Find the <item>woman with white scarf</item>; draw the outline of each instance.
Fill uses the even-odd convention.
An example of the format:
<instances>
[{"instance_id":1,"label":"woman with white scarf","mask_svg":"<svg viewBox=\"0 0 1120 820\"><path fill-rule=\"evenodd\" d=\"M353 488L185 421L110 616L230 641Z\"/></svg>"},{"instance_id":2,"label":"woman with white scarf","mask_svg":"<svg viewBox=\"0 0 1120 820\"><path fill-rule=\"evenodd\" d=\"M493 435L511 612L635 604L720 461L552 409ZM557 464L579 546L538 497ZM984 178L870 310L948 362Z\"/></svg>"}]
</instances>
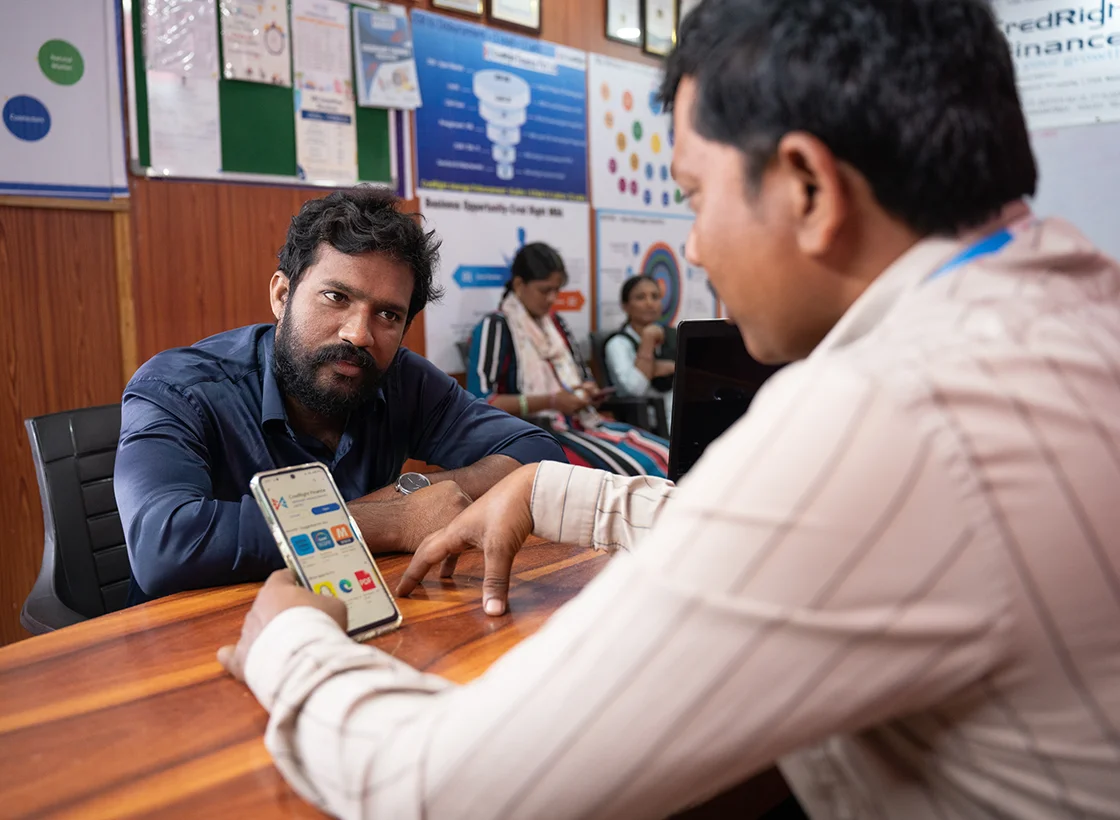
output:
<instances>
[{"instance_id":1,"label":"woman with white scarf","mask_svg":"<svg viewBox=\"0 0 1120 820\"><path fill-rule=\"evenodd\" d=\"M567 324L551 309L559 292L568 280L563 260L550 245L535 242L521 248L511 264L511 276L497 312L486 316L472 334L467 376L469 391L501 409L545 427L557 437L571 463L628 475L666 476L669 443L632 425L604 420L594 408L606 397L579 360Z\"/></svg>"}]
</instances>

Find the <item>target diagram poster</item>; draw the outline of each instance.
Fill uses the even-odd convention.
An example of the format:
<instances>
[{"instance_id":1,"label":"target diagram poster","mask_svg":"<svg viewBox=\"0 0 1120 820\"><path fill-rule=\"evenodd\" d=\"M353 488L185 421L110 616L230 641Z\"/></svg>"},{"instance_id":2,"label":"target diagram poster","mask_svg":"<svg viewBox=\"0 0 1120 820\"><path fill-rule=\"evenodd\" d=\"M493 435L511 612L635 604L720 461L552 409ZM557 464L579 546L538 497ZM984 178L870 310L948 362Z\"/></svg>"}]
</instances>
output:
<instances>
[{"instance_id":1,"label":"target diagram poster","mask_svg":"<svg viewBox=\"0 0 1120 820\"><path fill-rule=\"evenodd\" d=\"M716 297L709 287L706 272L701 268L688 265L683 250L693 221L688 217L598 212L596 225L597 255L597 327L601 330L621 327L626 318L619 301L622 285L629 277L643 274L651 276L658 284L662 294L662 314L659 321L671 328L681 320L711 318L719 315Z\"/></svg>"},{"instance_id":2,"label":"target diagram poster","mask_svg":"<svg viewBox=\"0 0 1120 820\"><path fill-rule=\"evenodd\" d=\"M684 215L689 214L688 207L671 175L672 141L671 118L656 100L662 74L657 68L592 54L588 66L591 200L595 208Z\"/></svg>"},{"instance_id":3,"label":"target diagram poster","mask_svg":"<svg viewBox=\"0 0 1120 820\"><path fill-rule=\"evenodd\" d=\"M425 308L426 356L447 373L462 373L466 368L456 344L468 339L476 324L498 308L515 254L523 245L541 240L553 246L564 260L569 282L559 295L554 309L560 312L578 342L589 338L590 288L590 210L588 204L422 190L419 195L427 229L434 229L442 241L441 266L435 281L446 290L444 299Z\"/></svg>"},{"instance_id":4,"label":"target diagram poster","mask_svg":"<svg viewBox=\"0 0 1120 820\"><path fill-rule=\"evenodd\" d=\"M420 187L437 190L557 199L582 202L587 201L587 119L586 52L472 24L436 14L417 11L412 13L414 52L423 106L416 111L417 161Z\"/></svg>"}]
</instances>

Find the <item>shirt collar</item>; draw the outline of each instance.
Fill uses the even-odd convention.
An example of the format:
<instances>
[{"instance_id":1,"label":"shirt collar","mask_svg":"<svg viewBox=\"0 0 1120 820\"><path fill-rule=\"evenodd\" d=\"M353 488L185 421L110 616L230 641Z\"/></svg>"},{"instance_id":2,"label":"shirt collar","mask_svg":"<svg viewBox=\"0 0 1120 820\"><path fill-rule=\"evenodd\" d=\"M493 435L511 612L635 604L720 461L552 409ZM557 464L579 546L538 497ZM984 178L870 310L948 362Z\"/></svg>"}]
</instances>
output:
<instances>
[{"instance_id":1,"label":"shirt collar","mask_svg":"<svg viewBox=\"0 0 1120 820\"><path fill-rule=\"evenodd\" d=\"M278 420L283 422L286 428L290 430L283 394L276 380L274 368L274 348L276 327L270 329L258 339L257 351L258 361L261 362L262 384L261 420L262 427L269 422ZM387 401L382 383L373 401L377 405L385 405ZM390 369L396 364L396 359ZM400 350L396 356L400 357Z\"/></svg>"},{"instance_id":2,"label":"shirt collar","mask_svg":"<svg viewBox=\"0 0 1120 820\"><path fill-rule=\"evenodd\" d=\"M930 275L958 255L971 244L1000 229L1029 215L1030 211L1025 202L1017 201L1006 206L997 217L979 228L961 234L955 237L929 237L921 240L905 252L881 273L849 308L811 354L811 358L851 344L863 337L878 325L903 296L921 286Z\"/></svg>"},{"instance_id":3,"label":"shirt collar","mask_svg":"<svg viewBox=\"0 0 1120 820\"><path fill-rule=\"evenodd\" d=\"M263 425L270 421L279 420L287 424L288 419L282 393L279 388L275 375L273 355L275 332L275 326L261 336L258 342L258 359L262 364L262 400L261 421Z\"/></svg>"}]
</instances>

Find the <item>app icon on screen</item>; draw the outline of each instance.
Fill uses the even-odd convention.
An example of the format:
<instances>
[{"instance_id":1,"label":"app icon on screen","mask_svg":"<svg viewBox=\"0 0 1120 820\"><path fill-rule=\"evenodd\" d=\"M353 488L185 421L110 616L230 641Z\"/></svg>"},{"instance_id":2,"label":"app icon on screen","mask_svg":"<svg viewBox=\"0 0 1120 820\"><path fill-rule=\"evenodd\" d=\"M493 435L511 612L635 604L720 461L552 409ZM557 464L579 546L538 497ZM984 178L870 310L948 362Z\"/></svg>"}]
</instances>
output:
<instances>
[{"instance_id":1,"label":"app icon on screen","mask_svg":"<svg viewBox=\"0 0 1120 820\"><path fill-rule=\"evenodd\" d=\"M340 524L331 527L331 533L335 541L340 545L344 545L354 541L353 533L347 524Z\"/></svg>"},{"instance_id":2,"label":"app icon on screen","mask_svg":"<svg viewBox=\"0 0 1120 820\"><path fill-rule=\"evenodd\" d=\"M375 589L375 584L374 580L370 574L363 570L357 570L355 575L363 591L369 591Z\"/></svg>"},{"instance_id":3,"label":"app icon on screen","mask_svg":"<svg viewBox=\"0 0 1120 820\"><path fill-rule=\"evenodd\" d=\"M314 590L317 594L327 596L338 597L332 585L328 582L322 582L314 585Z\"/></svg>"},{"instance_id":4,"label":"app icon on screen","mask_svg":"<svg viewBox=\"0 0 1120 820\"><path fill-rule=\"evenodd\" d=\"M334 543L328 531L324 529L322 530L314 530L311 535L314 541L319 550L325 550L333 547Z\"/></svg>"},{"instance_id":5,"label":"app icon on screen","mask_svg":"<svg viewBox=\"0 0 1120 820\"><path fill-rule=\"evenodd\" d=\"M344 578L339 581L339 589L344 593L351 593L353 590L353 585L349 580Z\"/></svg>"},{"instance_id":6,"label":"app icon on screen","mask_svg":"<svg viewBox=\"0 0 1120 820\"><path fill-rule=\"evenodd\" d=\"M290 542L297 555L304 556L309 555L314 553L314 547L308 535L305 534L293 535Z\"/></svg>"}]
</instances>

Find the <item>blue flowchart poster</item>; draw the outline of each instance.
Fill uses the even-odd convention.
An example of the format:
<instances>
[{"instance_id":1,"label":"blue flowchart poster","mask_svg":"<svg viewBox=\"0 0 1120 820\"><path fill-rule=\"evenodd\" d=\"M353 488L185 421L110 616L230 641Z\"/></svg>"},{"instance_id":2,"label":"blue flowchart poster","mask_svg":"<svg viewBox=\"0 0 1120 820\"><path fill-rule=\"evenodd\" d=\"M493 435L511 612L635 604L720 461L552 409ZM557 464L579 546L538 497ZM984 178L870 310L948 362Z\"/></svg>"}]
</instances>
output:
<instances>
[{"instance_id":1,"label":"blue flowchart poster","mask_svg":"<svg viewBox=\"0 0 1120 820\"><path fill-rule=\"evenodd\" d=\"M586 55L581 51L417 10L412 15L414 47L423 107L417 110L417 159L420 187L429 190L588 201Z\"/></svg>"}]
</instances>

